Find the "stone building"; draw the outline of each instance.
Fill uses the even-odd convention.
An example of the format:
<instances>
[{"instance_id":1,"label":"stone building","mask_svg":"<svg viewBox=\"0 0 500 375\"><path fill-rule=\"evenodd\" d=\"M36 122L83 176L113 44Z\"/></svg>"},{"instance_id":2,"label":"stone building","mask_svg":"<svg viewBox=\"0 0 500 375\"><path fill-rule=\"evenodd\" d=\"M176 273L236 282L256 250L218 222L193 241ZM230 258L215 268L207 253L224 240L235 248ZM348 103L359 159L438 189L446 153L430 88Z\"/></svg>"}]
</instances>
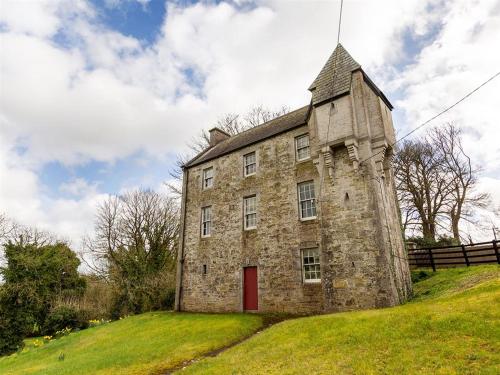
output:
<instances>
[{"instance_id":1,"label":"stone building","mask_svg":"<svg viewBox=\"0 0 500 375\"><path fill-rule=\"evenodd\" d=\"M216 312L255 310L262 312L314 313L391 306L405 301L411 292L411 282L403 244L390 160L394 135L391 113L392 105L343 47L339 44L309 89L313 95L310 104L245 132L232 136L217 128L210 130L210 147L184 166L183 193L180 242L178 258L176 304L176 310Z\"/></svg>"}]
</instances>

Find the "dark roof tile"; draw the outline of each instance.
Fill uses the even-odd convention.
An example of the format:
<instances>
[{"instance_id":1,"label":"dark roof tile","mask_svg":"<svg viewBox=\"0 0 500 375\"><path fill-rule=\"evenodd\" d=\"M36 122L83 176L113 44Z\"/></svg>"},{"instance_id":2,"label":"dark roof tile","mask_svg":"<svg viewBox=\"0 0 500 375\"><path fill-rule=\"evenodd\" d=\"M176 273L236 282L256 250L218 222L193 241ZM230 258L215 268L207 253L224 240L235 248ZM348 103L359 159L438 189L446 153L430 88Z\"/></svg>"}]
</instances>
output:
<instances>
[{"instance_id":1,"label":"dark roof tile","mask_svg":"<svg viewBox=\"0 0 500 375\"><path fill-rule=\"evenodd\" d=\"M310 105L308 105L250 129L233 136L200 153L196 157L185 164L184 167L189 168L214 159L268 138L293 129L306 124Z\"/></svg>"},{"instance_id":2,"label":"dark roof tile","mask_svg":"<svg viewBox=\"0 0 500 375\"><path fill-rule=\"evenodd\" d=\"M344 48L341 44L338 44L334 51L321 71L309 88L312 93L312 98L313 104L317 104L344 94L348 93L350 89L351 83L352 72L362 67L358 64Z\"/></svg>"}]
</instances>

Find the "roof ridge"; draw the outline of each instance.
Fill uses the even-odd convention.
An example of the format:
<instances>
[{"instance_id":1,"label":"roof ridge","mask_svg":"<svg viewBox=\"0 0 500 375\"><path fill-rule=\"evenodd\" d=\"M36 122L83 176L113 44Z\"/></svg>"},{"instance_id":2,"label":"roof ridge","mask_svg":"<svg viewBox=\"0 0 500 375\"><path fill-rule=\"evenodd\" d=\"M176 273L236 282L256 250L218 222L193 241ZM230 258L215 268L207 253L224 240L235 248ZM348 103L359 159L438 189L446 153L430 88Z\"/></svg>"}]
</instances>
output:
<instances>
[{"instance_id":1,"label":"roof ridge","mask_svg":"<svg viewBox=\"0 0 500 375\"><path fill-rule=\"evenodd\" d=\"M306 123L311 103L275 118L236 134L222 141L217 144L202 151L188 162L184 164L184 167L190 167L205 162L247 146L292 129L297 126ZM298 118L297 113L307 110L304 114L302 118Z\"/></svg>"},{"instance_id":2,"label":"roof ridge","mask_svg":"<svg viewBox=\"0 0 500 375\"><path fill-rule=\"evenodd\" d=\"M256 129L263 127L264 125L268 125L272 122L286 116L288 116L294 113L304 109L304 108L309 106L311 104L308 104L292 111L286 113L267 121L263 123L249 128L231 136L231 138L232 138L253 130ZM225 142L230 139L230 138L227 139L222 142Z\"/></svg>"}]
</instances>

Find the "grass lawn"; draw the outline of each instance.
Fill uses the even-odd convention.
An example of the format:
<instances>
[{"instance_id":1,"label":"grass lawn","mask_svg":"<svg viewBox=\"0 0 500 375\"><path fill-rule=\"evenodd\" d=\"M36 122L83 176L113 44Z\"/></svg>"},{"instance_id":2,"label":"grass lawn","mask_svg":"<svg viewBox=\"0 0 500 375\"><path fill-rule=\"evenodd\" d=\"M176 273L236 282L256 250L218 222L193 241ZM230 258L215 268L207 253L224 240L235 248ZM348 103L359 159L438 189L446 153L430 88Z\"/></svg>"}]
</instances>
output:
<instances>
[{"instance_id":1,"label":"grass lawn","mask_svg":"<svg viewBox=\"0 0 500 375\"><path fill-rule=\"evenodd\" d=\"M59 374L144 374L159 373L180 363L229 344L257 330L262 324L262 318L256 315L230 314L221 315L157 312L139 315L71 334L38 347L34 347L31 340L23 352L0 358L0 374ZM65 360L60 361L59 357L62 352Z\"/></svg>"},{"instance_id":2,"label":"grass lawn","mask_svg":"<svg viewBox=\"0 0 500 375\"><path fill-rule=\"evenodd\" d=\"M317 316L286 321L276 325L214 358L206 358L183 370L180 374L500 374L500 268L496 266L478 266L476 267L443 270L415 284L415 299L410 303L393 308Z\"/></svg>"}]
</instances>

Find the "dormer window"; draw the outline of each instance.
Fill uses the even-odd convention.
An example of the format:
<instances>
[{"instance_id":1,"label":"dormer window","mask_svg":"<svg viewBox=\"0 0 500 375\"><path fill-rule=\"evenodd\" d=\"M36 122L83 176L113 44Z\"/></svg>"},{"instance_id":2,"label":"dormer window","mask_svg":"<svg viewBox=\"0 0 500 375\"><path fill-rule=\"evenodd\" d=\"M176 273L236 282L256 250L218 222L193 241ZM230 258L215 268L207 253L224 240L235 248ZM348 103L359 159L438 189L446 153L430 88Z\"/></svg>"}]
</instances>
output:
<instances>
[{"instance_id":1,"label":"dormer window","mask_svg":"<svg viewBox=\"0 0 500 375\"><path fill-rule=\"evenodd\" d=\"M309 139L309 135L308 134L304 134L295 138L296 152L296 160L299 161L309 159L310 155Z\"/></svg>"},{"instance_id":2,"label":"dormer window","mask_svg":"<svg viewBox=\"0 0 500 375\"><path fill-rule=\"evenodd\" d=\"M213 185L213 167L210 167L203 170L203 181L202 183L203 189L207 189L212 187Z\"/></svg>"},{"instance_id":3,"label":"dormer window","mask_svg":"<svg viewBox=\"0 0 500 375\"><path fill-rule=\"evenodd\" d=\"M244 164L244 175L245 177L256 174L256 154L257 153L253 152L243 156Z\"/></svg>"}]
</instances>

